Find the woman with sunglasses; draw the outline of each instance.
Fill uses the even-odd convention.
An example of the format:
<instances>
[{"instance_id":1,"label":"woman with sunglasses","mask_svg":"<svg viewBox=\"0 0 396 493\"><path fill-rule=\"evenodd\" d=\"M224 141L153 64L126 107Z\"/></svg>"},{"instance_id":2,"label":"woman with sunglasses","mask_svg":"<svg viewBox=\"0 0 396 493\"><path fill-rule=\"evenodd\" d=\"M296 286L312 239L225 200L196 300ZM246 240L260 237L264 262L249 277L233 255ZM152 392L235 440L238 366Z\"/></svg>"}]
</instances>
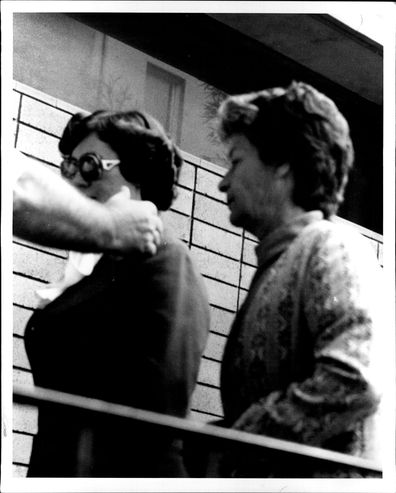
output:
<instances>
[{"instance_id":1,"label":"woman with sunglasses","mask_svg":"<svg viewBox=\"0 0 396 493\"><path fill-rule=\"evenodd\" d=\"M187 248L166 230L156 256L146 256L137 253L116 257L108 254L92 256L71 253L63 281L40 292L43 308L36 311L28 323L25 339L35 385L184 418L188 412L190 398L196 383L201 356L205 346L209 327L208 303L203 283L192 262ZM174 199L182 158L157 121L141 112L111 112L99 111L87 116L82 114L73 116L64 131L58 147L62 155L61 174L88 197L104 203L116 194L122 193L135 200L151 200L161 211L168 210ZM181 442L172 437L127 421L104 421L76 411L41 408L39 412L39 429L34 441L28 476L39 477L176 477L185 475L181 454Z\"/></svg>"},{"instance_id":2,"label":"woman with sunglasses","mask_svg":"<svg viewBox=\"0 0 396 493\"><path fill-rule=\"evenodd\" d=\"M154 255L161 238L162 222L158 216L158 211L152 202L124 200L122 195L114 197L104 205L85 197L63 179L33 159L12 148L8 153L13 169L13 234L18 237L45 246L62 249L74 249L79 251L116 252L124 253L137 250Z\"/></svg>"}]
</instances>

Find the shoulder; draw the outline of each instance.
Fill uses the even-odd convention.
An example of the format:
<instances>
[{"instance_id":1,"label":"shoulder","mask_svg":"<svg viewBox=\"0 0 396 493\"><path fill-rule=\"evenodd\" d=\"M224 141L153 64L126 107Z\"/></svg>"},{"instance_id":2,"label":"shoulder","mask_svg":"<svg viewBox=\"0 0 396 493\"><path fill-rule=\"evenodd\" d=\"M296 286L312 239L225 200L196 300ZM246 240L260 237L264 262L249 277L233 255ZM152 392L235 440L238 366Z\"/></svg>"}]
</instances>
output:
<instances>
[{"instance_id":1,"label":"shoulder","mask_svg":"<svg viewBox=\"0 0 396 493\"><path fill-rule=\"evenodd\" d=\"M155 269L163 269L167 271L173 272L174 275L187 274L198 277L199 273L188 246L181 240L175 237L172 232L166 229L163 235L163 240L156 254L146 260L147 267Z\"/></svg>"},{"instance_id":2,"label":"shoulder","mask_svg":"<svg viewBox=\"0 0 396 493\"><path fill-rule=\"evenodd\" d=\"M191 261L191 254L189 249L187 245L180 239L175 237L173 233L167 229L165 229L163 235L162 243L159 247L157 252L155 256L150 257L150 261L155 263L158 262L169 262L178 263L184 261Z\"/></svg>"},{"instance_id":3,"label":"shoulder","mask_svg":"<svg viewBox=\"0 0 396 493\"><path fill-rule=\"evenodd\" d=\"M375 285L381 282L382 272L376 253L368 238L366 238L354 227L335 220L321 220L310 224L304 228L290 246L286 257L287 265L299 272L299 276L312 278L343 279L353 279L360 283L371 284Z\"/></svg>"},{"instance_id":4,"label":"shoulder","mask_svg":"<svg viewBox=\"0 0 396 493\"><path fill-rule=\"evenodd\" d=\"M163 234L163 240L159 250L163 250L168 253L190 256L190 252L188 248L186 243L185 243L180 239L175 237L175 236L170 230L166 228Z\"/></svg>"},{"instance_id":5,"label":"shoulder","mask_svg":"<svg viewBox=\"0 0 396 493\"><path fill-rule=\"evenodd\" d=\"M354 237L355 241L359 235L352 227L348 227L334 219L329 220L323 219L324 220L317 221L310 224L302 231L302 235L305 239L310 238L314 241L319 242L325 242L331 240L336 240L340 241L346 234L349 238Z\"/></svg>"},{"instance_id":6,"label":"shoulder","mask_svg":"<svg viewBox=\"0 0 396 493\"><path fill-rule=\"evenodd\" d=\"M186 258L190 258L190 252L186 244L182 241L174 236L167 228L163 233L162 237L162 241L154 255L146 255L139 252L131 252L122 256L122 261L126 264L145 266L154 265L161 263L175 261L178 259Z\"/></svg>"},{"instance_id":7,"label":"shoulder","mask_svg":"<svg viewBox=\"0 0 396 493\"><path fill-rule=\"evenodd\" d=\"M171 232L165 231L163 237L163 241L156 254L152 257L146 258L142 267L143 271L144 283L151 285L156 284L156 289L160 289L161 286L166 286L167 291L179 292L183 291L183 296L200 296L206 299L207 295L206 287L203 279L187 245L179 239L174 237Z\"/></svg>"},{"instance_id":8,"label":"shoulder","mask_svg":"<svg viewBox=\"0 0 396 493\"><path fill-rule=\"evenodd\" d=\"M362 235L360 232L351 225L345 224L336 219L332 220L322 220L309 225L302 231L297 240L299 245L314 251L320 250L323 254L325 250L340 250L358 257L375 258L375 254L374 250L370 244L370 240Z\"/></svg>"},{"instance_id":9,"label":"shoulder","mask_svg":"<svg viewBox=\"0 0 396 493\"><path fill-rule=\"evenodd\" d=\"M352 226L335 221L324 220L309 226L304 230L298 239L297 251L301 253L305 272L313 279L325 278L331 282L343 284L347 283L357 286L366 286L370 292L373 286L378 286L382 281L382 271L374 249L370 243L369 239L364 237L359 231Z\"/></svg>"}]
</instances>

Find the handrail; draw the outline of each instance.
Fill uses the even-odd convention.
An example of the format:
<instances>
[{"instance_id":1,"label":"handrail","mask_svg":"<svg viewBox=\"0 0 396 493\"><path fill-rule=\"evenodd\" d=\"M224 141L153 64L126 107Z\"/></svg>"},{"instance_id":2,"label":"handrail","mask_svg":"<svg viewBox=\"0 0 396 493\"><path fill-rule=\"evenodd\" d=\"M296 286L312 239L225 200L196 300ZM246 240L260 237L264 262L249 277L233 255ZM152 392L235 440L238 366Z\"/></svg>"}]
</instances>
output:
<instances>
[{"instance_id":1,"label":"handrail","mask_svg":"<svg viewBox=\"0 0 396 493\"><path fill-rule=\"evenodd\" d=\"M97 414L104 418L117 419L127 419L170 431L176 436L183 437L194 437L204 440L213 441L226 447L235 446L248 448L252 450L265 450L284 455L308 459L315 462L352 467L360 471L375 473L382 473L382 466L374 461L324 449L261 435L257 435L237 430L229 429L192 420L162 414L146 410L139 409L90 398L38 387L14 385L13 395L15 403L35 405L42 404L65 406Z\"/></svg>"}]
</instances>

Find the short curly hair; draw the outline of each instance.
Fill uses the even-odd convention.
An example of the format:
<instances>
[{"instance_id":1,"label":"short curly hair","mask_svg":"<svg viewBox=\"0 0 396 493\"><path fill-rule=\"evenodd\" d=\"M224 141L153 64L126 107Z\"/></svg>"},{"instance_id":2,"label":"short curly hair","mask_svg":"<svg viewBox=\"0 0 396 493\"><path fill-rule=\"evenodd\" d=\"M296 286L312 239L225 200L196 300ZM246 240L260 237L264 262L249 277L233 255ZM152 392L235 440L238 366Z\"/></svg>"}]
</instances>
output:
<instances>
[{"instance_id":1,"label":"short curly hair","mask_svg":"<svg viewBox=\"0 0 396 493\"><path fill-rule=\"evenodd\" d=\"M347 122L332 100L308 84L301 82L293 82L286 88L279 87L228 97L221 105L218 113L219 119L218 134L223 141L234 134L243 134L256 147L263 162L272 166L278 166L286 162L290 164L294 179L293 202L306 210L320 209L326 218L337 213L339 205L343 202L345 189L354 158L354 151Z\"/></svg>"},{"instance_id":2,"label":"short curly hair","mask_svg":"<svg viewBox=\"0 0 396 493\"><path fill-rule=\"evenodd\" d=\"M59 150L63 156L68 156L81 141L91 133L96 133L100 139L107 143L118 155L120 160L120 172L127 181L140 187L142 200L151 200L159 210L168 210L177 195L177 183L183 160L178 149L167 135L159 122L151 116L143 112L135 110L118 112L112 111L98 110L91 114L80 112L72 116L65 128L59 143Z\"/></svg>"}]
</instances>

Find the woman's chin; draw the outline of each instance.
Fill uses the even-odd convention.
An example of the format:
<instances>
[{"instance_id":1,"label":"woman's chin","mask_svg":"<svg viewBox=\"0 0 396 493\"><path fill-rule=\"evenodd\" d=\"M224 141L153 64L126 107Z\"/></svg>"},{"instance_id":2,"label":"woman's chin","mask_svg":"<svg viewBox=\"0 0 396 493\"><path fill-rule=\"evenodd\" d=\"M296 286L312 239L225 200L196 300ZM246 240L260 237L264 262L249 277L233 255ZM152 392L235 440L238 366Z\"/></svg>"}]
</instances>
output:
<instances>
[{"instance_id":1,"label":"woman's chin","mask_svg":"<svg viewBox=\"0 0 396 493\"><path fill-rule=\"evenodd\" d=\"M229 216L229 220L232 225L236 227L242 227L241 222L240 215L235 212L231 211Z\"/></svg>"}]
</instances>

